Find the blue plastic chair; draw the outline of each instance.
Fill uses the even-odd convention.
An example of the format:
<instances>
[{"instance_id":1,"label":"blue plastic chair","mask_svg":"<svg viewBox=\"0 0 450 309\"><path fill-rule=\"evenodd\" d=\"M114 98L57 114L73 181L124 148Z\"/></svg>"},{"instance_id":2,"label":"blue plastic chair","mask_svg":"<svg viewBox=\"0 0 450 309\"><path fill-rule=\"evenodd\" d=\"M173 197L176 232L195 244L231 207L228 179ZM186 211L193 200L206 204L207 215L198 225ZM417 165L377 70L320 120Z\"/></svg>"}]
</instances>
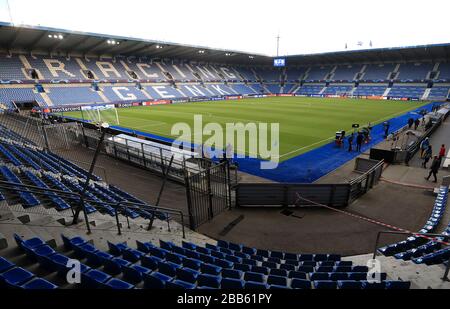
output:
<instances>
[{"instance_id":1,"label":"blue plastic chair","mask_svg":"<svg viewBox=\"0 0 450 309\"><path fill-rule=\"evenodd\" d=\"M245 282L243 280L231 278L222 278L221 283L221 289L243 289L244 287Z\"/></svg>"},{"instance_id":2,"label":"blue plastic chair","mask_svg":"<svg viewBox=\"0 0 450 309\"><path fill-rule=\"evenodd\" d=\"M110 275L102 271L94 269L93 269L81 274L81 283L82 287L87 288L100 288L104 285L101 284L108 282L107 281L111 279Z\"/></svg>"},{"instance_id":3,"label":"blue plastic chair","mask_svg":"<svg viewBox=\"0 0 450 309\"><path fill-rule=\"evenodd\" d=\"M212 275L206 274L200 274L198 277L197 281L199 286L203 286L215 288L219 288L220 286L220 277Z\"/></svg>"},{"instance_id":4,"label":"blue plastic chair","mask_svg":"<svg viewBox=\"0 0 450 309\"><path fill-rule=\"evenodd\" d=\"M34 274L20 267L15 267L5 272L0 274L0 283L8 287L16 287L23 284L33 278L34 278Z\"/></svg>"},{"instance_id":5,"label":"blue plastic chair","mask_svg":"<svg viewBox=\"0 0 450 309\"><path fill-rule=\"evenodd\" d=\"M112 278L112 279L102 284L101 285L102 288L111 289L117 289L121 290L132 289L136 288L131 284L122 280L114 278Z\"/></svg>"},{"instance_id":6,"label":"blue plastic chair","mask_svg":"<svg viewBox=\"0 0 450 309\"><path fill-rule=\"evenodd\" d=\"M340 280L342 281L338 281L338 288L341 289L362 289L362 283L361 281L349 280Z\"/></svg>"},{"instance_id":7,"label":"blue plastic chair","mask_svg":"<svg viewBox=\"0 0 450 309\"><path fill-rule=\"evenodd\" d=\"M291 282L291 288L296 289L311 289L311 281L304 279L293 278Z\"/></svg>"},{"instance_id":8,"label":"blue plastic chair","mask_svg":"<svg viewBox=\"0 0 450 309\"><path fill-rule=\"evenodd\" d=\"M149 289L161 289L165 288L166 283L172 281L173 278L171 277L158 272L154 272L149 274L144 274L143 278L144 280L144 288Z\"/></svg>"},{"instance_id":9,"label":"blue plastic chair","mask_svg":"<svg viewBox=\"0 0 450 309\"><path fill-rule=\"evenodd\" d=\"M314 281L314 285L315 289L336 289L337 287L337 283L336 281L326 280L317 280L319 281Z\"/></svg>"},{"instance_id":10,"label":"blue plastic chair","mask_svg":"<svg viewBox=\"0 0 450 309\"><path fill-rule=\"evenodd\" d=\"M30 281L20 286L21 289L32 290L43 290L56 289L59 287L58 286L44 279L40 278L36 278L36 279Z\"/></svg>"}]
</instances>

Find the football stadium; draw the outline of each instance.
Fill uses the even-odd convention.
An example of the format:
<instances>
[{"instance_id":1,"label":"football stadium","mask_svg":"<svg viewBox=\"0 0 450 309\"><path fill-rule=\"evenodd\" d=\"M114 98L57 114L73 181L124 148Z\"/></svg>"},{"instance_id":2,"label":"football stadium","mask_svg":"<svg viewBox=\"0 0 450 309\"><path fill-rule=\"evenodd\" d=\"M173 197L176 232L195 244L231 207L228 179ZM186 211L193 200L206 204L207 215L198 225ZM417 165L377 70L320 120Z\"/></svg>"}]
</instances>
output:
<instances>
[{"instance_id":1,"label":"football stadium","mask_svg":"<svg viewBox=\"0 0 450 309\"><path fill-rule=\"evenodd\" d=\"M89 32L47 26L16 24L12 20L0 21L0 288L18 290L65 289L171 290L189 303L189 290L232 290L240 295L267 288L266 298L245 298L242 303L269 303L273 290L367 290L450 289L450 213L448 202L450 179L450 42L380 47L358 41L357 48L311 53L279 54L280 34L275 55L195 45L101 33L94 28Z\"/></svg>"}]
</instances>

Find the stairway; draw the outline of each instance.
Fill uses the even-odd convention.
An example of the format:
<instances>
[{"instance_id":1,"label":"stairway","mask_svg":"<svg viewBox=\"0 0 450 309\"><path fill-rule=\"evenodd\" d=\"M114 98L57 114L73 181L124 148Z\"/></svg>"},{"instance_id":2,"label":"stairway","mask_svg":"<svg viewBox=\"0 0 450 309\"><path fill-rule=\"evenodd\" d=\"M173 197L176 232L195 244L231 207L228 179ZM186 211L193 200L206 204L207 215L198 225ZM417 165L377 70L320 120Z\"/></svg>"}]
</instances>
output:
<instances>
[{"instance_id":1,"label":"stairway","mask_svg":"<svg viewBox=\"0 0 450 309\"><path fill-rule=\"evenodd\" d=\"M427 88L421 98L423 100L427 100L429 95L431 91L431 88Z\"/></svg>"},{"instance_id":2,"label":"stairway","mask_svg":"<svg viewBox=\"0 0 450 309\"><path fill-rule=\"evenodd\" d=\"M54 105L47 93L41 92L43 93L39 93L47 105L48 106L52 106Z\"/></svg>"},{"instance_id":3,"label":"stairway","mask_svg":"<svg viewBox=\"0 0 450 309\"><path fill-rule=\"evenodd\" d=\"M392 88L387 88L383 94L383 95L381 96L386 97L388 96L390 91L391 91Z\"/></svg>"}]
</instances>

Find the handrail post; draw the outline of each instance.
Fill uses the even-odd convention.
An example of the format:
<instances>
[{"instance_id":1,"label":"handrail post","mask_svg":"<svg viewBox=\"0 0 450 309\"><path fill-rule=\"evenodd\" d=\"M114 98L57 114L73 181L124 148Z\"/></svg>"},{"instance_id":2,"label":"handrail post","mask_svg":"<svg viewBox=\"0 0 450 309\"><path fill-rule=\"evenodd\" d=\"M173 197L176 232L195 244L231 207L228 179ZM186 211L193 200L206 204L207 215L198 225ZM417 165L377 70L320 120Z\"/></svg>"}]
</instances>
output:
<instances>
[{"instance_id":1,"label":"handrail post","mask_svg":"<svg viewBox=\"0 0 450 309\"><path fill-rule=\"evenodd\" d=\"M126 204L125 207L125 215L127 222L128 229L130 229L130 224L128 214L128 208Z\"/></svg>"},{"instance_id":2,"label":"handrail post","mask_svg":"<svg viewBox=\"0 0 450 309\"><path fill-rule=\"evenodd\" d=\"M447 262L447 264L444 275L442 279L442 280L446 281L450 281L448 277L448 275L450 271L450 256Z\"/></svg>"},{"instance_id":3,"label":"handrail post","mask_svg":"<svg viewBox=\"0 0 450 309\"><path fill-rule=\"evenodd\" d=\"M183 239L187 238L185 236L185 232L184 219L184 215L182 211L180 211L181 218L182 228Z\"/></svg>"},{"instance_id":4,"label":"handrail post","mask_svg":"<svg viewBox=\"0 0 450 309\"><path fill-rule=\"evenodd\" d=\"M115 208L115 214L117 227L118 231L118 235L121 235L121 229L119 220L118 211L118 204ZM120 202L119 203L120 205Z\"/></svg>"},{"instance_id":5,"label":"handrail post","mask_svg":"<svg viewBox=\"0 0 450 309\"><path fill-rule=\"evenodd\" d=\"M373 254L373 255L372 259L375 260L376 258L378 248L378 244L380 239L380 236L382 232L383 231L379 231L377 234L377 236L374 249Z\"/></svg>"},{"instance_id":6,"label":"handrail post","mask_svg":"<svg viewBox=\"0 0 450 309\"><path fill-rule=\"evenodd\" d=\"M84 200L82 195L80 193L80 199L84 216L86 223L87 230L87 234L91 234L91 232L88 216L87 214L85 205Z\"/></svg>"}]
</instances>

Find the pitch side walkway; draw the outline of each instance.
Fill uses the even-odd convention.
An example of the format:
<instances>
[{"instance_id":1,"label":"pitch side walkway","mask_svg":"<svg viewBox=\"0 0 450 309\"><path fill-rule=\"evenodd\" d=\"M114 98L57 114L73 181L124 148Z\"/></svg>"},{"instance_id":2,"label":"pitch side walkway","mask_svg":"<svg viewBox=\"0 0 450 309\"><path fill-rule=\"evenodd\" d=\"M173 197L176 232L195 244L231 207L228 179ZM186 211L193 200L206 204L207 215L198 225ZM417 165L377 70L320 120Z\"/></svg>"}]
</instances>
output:
<instances>
[{"instance_id":1,"label":"pitch side walkway","mask_svg":"<svg viewBox=\"0 0 450 309\"><path fill-rule=\"evenodd\" d=\"M237 159L240 170L247 173L279 182L304 183L311 183L355 158L360 154L356 152L348 152L346 149L336 148L334 141L325 145L280 163L276 169L268 170L264 170L260 169L260 160L248 158L244 159ZM426 105L395 118L389 120L391 133L403 127L407 122L408 118L412 117L417 117L419 111L425 109L429 111L436 102ZM384 135L383 124L378 124L373 127L372 134L372 140L367 144L363 145L362 152L366 152L371 148L384 140Z\"/></svg>"}]
</instances>

